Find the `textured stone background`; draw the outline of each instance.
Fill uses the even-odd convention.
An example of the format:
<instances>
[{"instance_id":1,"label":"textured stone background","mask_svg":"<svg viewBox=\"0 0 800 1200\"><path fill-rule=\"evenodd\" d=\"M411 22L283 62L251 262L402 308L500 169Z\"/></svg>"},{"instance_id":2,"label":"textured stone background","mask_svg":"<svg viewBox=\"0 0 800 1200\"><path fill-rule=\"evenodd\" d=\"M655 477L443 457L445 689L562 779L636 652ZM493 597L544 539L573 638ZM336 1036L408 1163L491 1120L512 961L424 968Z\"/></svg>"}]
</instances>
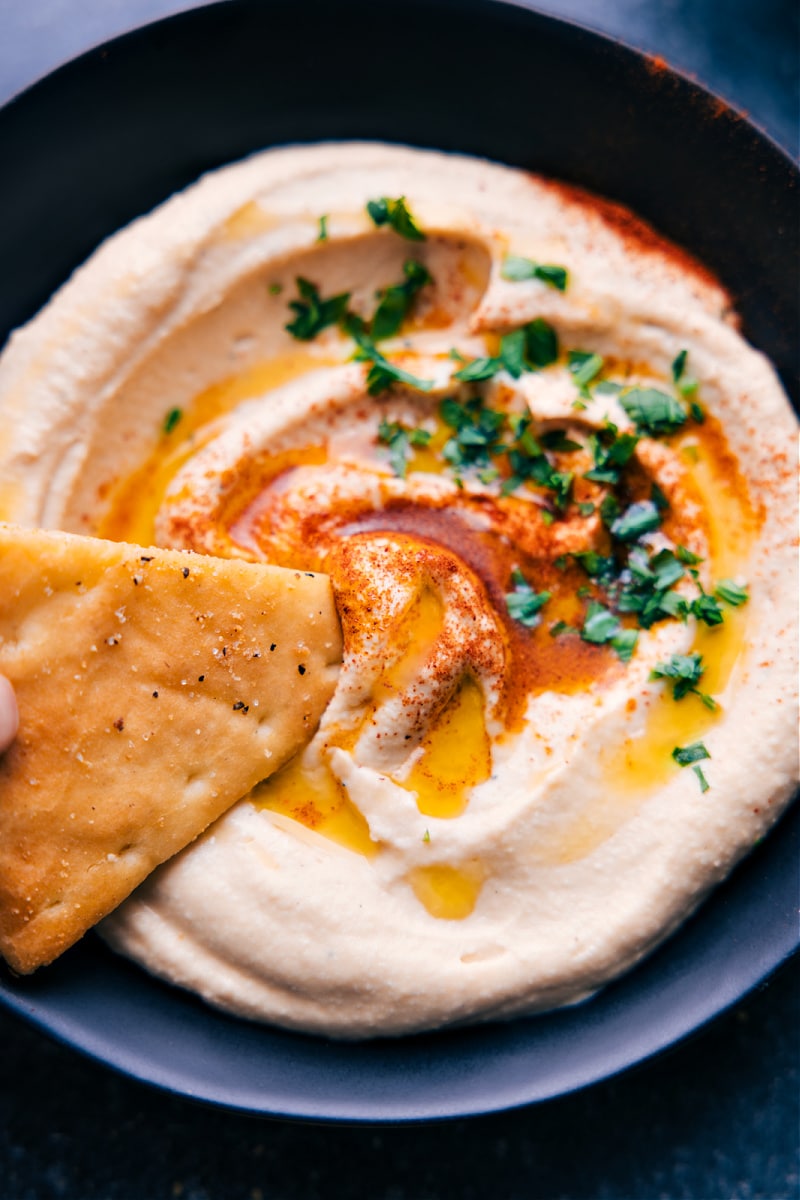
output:
<instances>
[{"instance_id":1,"label":"textured stone background","mask_svg":"<svg viewBox=\"0 0 800 1200\"><path fill-rule=\"evenodd\" d=\"M118 1077L0 1013L0 1200L315 1200L319 1198L394 1200L793 1200L800 1195L797 1134L800 1127L800 963L794 962L736 1009L688 1042L637 1070L561 1100L507 1114L440 1125L377 1129L312 1126L263 1121L207 1110ZM796 154L798 137L798 46L800 7L782 0L552 0L542 8L583 22L664 57L745 110L780 143ZM89 46L145 21L191 6L165 0L0 0L0 102L65 59Z\"/></svg>"}]
</instances>

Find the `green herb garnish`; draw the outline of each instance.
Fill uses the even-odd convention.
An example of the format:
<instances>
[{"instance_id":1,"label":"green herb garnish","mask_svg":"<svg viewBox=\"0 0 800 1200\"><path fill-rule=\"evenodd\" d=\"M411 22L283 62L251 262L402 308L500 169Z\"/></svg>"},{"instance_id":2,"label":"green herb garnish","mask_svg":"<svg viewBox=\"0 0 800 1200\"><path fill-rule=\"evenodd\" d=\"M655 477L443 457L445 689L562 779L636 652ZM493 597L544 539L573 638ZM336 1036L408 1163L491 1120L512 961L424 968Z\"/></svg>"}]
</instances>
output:
<instances>
[{"instance_id":1,"label":"green herb garnish","mask_svg":"<svg viewBox=\"0 0 800 1200\"><path fill-rule=\"evenodd\" d=\"M626 663L630 661L636 647L638 639L637 631L623 629L619 620L608 608L596 601L591 601L587 609L580 635L584 641L597 645L610 644L621 660Z\"/></svg>"},{"instance_id":2,"label":"green herb garnish","mask_svg":"<svg viewBox=\"0 0 800 1200\"><path fill-rule=\"evenodd\" d=\"M383 291L380 296L380 301L371 323L371 335L375 341L393 336L397 333L406 317L417 294L425 285L432 282L432 278L424 265L410 258L404 263L403 270L405 277L404 283L391 286Z\"/></svg>"},{"instance_id":3,"label":"green herb garnish","mask_svg":"<svg viewBox=\"0 0 800 1200\"><path fill-rule=\"evenodd\" d=\"M517 256L509 256L504 260L501 270L501 277L512 282L524 281L535 278L562 292L566 290L568 282L568 272L564 267L550 264L539 264L528 258Z\"/></svg>"},{"instance_id":4,"label":"green herb garnish","mask_svg":"<svg viewBox=\"0 0 800 1200\"><path fill-rule=\"evenodd\" d=\"M176 407L169 410L164 420L163 427L164 434L168 435L172 433L183 417L183 409Z\"/></svg>"},{"instance_id":5,"label":"green herb garnish","mask_svg":"<svg viewBox=\"0 0 800 1200\"><path fill-rule=\"evenodd\" d=\"M700 785L701 793L704 793L709 790L710 786L702 770L698 765L694 765L692 769L698 780Z\"/></svg>"},{"instance_id":6,"label":"green herb garnish","mask_svg":"<svg viewBox=\"0 0 800 1200\"><path fill-rule=\"evenodd\" d=\"M706 747L701 741L684 747L675 747L672 752L672 757L677 764L683 767L707 759L711 757Z\"/></svg>"},{"instance_id":7,"label":"green herb garnish","mask_svg":"<svg viewBox=\"0 0 800 1200\"><path fill-rule=\"evenodd\" d=\"M624 542L632 542L637 540L645 534L654 531L659 528L662 519L660 511L652 501L646 500L634 503L627 508L624 513L613 521L610 528L612 536Z\"/></svg>"},{"instance_id":8,"label":"green herb garnish","mask_svg":"<svg viewBox=\"0 0 800 1200\"><path fill-rule=\"evenodd\" d=\"M397 199L382 198L369 201L366 206L368 214L377 227L388 225L397 233L408 240L420 242L426 240L426 234L419 228L406 203L405 197L401 196Z\"/></svg>"},{"instance_id":9,"label":"green herb garnish","mask_svg":"<svg viewBox=\"0 0 800 1200\"><path fill-rule=\"evenodd\" d=\"M718 582L715 588L715 595L724 602L734 607L740 606L746 603L749 599L749 595L745 587L739 586L734 580L728 579L723 579Z\"/></svg>"},{"instance_id":10,"label":"green herb garnish","mask_svg":"<svg viewBox=\"0 0 800 1200\"><path fill-rule=\"evenodd\" d=\"M685 375L685 371L688 355L688 351L683 348L672 362L672 373L673 381L677 389L684 397L688 397L694 394L697 390L699 385L697 380L691 377Z\"/></svg>"},{"instance_id":11,"label":"green herb garnish","mask_svg":"<svg viewBox=\"0 0 800 1200\"><path fill-rule=\"evenodd\" d=\"M634 423L638 432L646 436L657 437L672 434L682 427L688 416L687 410L681 401L655 388L644 388L634 387L620 394L620 403L624 410Z\"/></svg>"},{"instance_id":12,"label":"green herb garnish","mask_svg":"<svg viewBox=\"0 0 800 1200\"><path fill-rule=\"evenodd\" d=\"M536 318L524 326L527 358L534 367L544 368L557 360L559 351L557 334L553 327L542 318Z\"/></svg>"},{"instance_id":13,"label":"green herb garnish","mask_svg":"<svg viewBox=\"0 0 800 1200\"><path fill-rule=\"evenodd\" d=\"M530 628L538 625L541 619L539 612L551 597L551 593L547 591L538 593L530 586L521 572L516 568L512 573L513 591L505 595L509 613L513 619Z\"/></svg>"},{"instance_id":14,"label":"green herb garnish","mask_svg":"<svg viewBox=\"0 0 800 1200\"><path fill-rule=\"evenodd\" d=\"M425 446L429 443L431 436L430 432L419 427L408 429L398 422L388 422L385 418L380 421L378 429L378 440L389 447L389 461L395 474L401 478L405 477L412 446Z\"/></svg>"},{"instance_id":15,"label":"green herb garnish","mask_svg":"<svg viewBox=\"0 0 800 1200\"><path fill-rule=\"evenodd\" d=\"M350 296L347 292L322 300L314 283L302 277L296 277L296 284L300 299L290 301L289 306L296 314L294 320L285 325L286 330L298 340L309 341L324 329L338 323L344 316Z\"/></svg>"},{"instance_id":16,"label":"green herb garnish","mask_svg":"<svg viewBox=\"0 0 800 1200\"><path fill-rule=\"evenodd\" d=\"M658 663L650 674L650 680L672 680L672 695L675 700L680 700L689 693L697 695L707 708L714 710L717 706L716 701L709 695L700 691L697 686L701 679L705 669L702 663L702 655L696 652L687 655L673 654L668 661Z\"/></svg>"},{"instance_id":17,"label":"green herb garnish","mask_svg":"<svg viewBox=\"0 0 800 1200\"><path fill-rule=\"evenodd\" d=\"M604 360L599 354L581 351L570 351L568 358L568 369L572 375L576 386L583 392L603 368Z\"/></svg>"},{"instance_id":18,"label":"green herb garnish","mask_svg":"<svg viewBox=\"0 0 800 1200\"><path fill-rule=\"evenodd\" d=\"M318 242L323 242L328 240L328 233L327 224L329 219L327 214L320 216L318 224L319 228L317 239Z\"/></svg>"}]
</instances>

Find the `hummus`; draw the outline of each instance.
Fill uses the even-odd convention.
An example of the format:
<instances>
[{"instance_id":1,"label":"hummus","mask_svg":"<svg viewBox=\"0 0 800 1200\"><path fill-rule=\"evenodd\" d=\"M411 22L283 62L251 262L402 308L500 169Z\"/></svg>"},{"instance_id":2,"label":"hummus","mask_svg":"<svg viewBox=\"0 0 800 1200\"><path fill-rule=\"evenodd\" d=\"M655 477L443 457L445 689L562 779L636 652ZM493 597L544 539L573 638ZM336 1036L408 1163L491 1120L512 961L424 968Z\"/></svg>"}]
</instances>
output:
<instances>
[{"instance_id":1,"label":"hummus","mask_svg":"<svg viewBox=\"0 0 800 1200\"><path fill-rule=\"evenodd\" d=\"M18 522L330 573L344 636L344 661L334 697L307 749L148 880L102 927L107 940L157 973L238 1014L340 1037L364 1037L543 1010L580 1000L632 965L674 929L776 819L794 790L796 700L793 414L771 368L739 335L726 293L702 268L621 209L550 182L481 161L380 145L346 144L274 150L212 174L106 242L28 327L14 335L0 363L0 516Z\"/></svg>"}]
</instances>

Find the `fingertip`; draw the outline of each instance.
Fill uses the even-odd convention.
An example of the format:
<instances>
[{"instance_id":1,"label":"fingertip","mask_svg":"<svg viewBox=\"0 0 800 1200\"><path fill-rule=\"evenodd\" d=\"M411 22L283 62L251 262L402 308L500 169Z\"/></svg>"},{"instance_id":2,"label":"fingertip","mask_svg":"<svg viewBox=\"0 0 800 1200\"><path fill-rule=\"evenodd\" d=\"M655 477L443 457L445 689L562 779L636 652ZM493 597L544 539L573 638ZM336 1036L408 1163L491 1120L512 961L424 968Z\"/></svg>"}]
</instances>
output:
<instances>
[{"instance_id":1,"label":"fingertip","mask_svg":"<svg viewBox=\"0 0 800 1200\"><path fill-rule=\"evenodd\" d=\"M12 685L5 677L0 676L0 754L4 751L13 740L18 730L19 720L18 706Z\"/></svg>"}]
</instances>

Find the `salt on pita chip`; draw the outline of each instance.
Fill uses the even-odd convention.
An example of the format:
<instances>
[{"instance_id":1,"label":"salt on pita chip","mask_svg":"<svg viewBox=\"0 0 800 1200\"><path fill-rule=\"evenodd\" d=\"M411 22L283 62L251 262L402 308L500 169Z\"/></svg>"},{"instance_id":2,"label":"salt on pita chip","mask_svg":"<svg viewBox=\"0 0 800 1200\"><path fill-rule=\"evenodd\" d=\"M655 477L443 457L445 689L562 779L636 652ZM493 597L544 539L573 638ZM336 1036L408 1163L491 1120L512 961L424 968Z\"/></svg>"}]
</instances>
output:
<instances>
[{"instance_id":1,"label":"salt on pita chip","mask_svg":"<svg viewBox=\"0 0 800 1200\"><path fill-rule=\"evenodd\" d=\"M51 961L123 900L159 864L182 849L260 780L273 773L309 740L334 690L342 642L328 577L239 561L133 546L53 532L30 531L0 524L0 670L15 686L20 713L18 738L0 759L0 951L14 970L23 974Z\"/></svg>"}]
</instances>

